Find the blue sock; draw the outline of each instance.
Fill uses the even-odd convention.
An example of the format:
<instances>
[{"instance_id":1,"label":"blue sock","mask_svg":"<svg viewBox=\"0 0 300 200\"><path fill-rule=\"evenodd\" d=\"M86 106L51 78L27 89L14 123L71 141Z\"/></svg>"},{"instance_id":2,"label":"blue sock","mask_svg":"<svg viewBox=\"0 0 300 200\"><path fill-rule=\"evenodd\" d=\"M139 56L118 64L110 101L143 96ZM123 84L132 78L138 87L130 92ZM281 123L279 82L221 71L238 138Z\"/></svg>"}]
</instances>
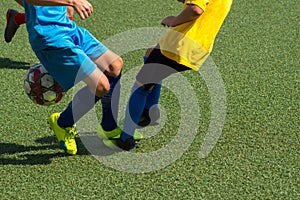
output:
<instances>
[{"instance_id":1,"label":"blue sock","mask_svg":"<svg viewBox=\"0 0 300 200\"><path fill-rule=\"evenodd\" d=\"M124 122L124 129L121 134L121 140L124 141L129 138L132 138L138 122L141 116L144 109L144 107L146 103L147 97L151 91L146 91L141 87L140 87L135 83L133 87L133 91L131 95L127 106L126 111ZM137 89L134 91L135 88L139 88Z\"/></svg>"},{"instance_id":2,"label":"blue sock","mask_svg":"<svg viewBox=\"0 0 300 200\"><path fill-rule=\"evenodd\" d=\"M72 100L64 111L61 113L57 123L61 128L71 127L85 114L94 107L95 103L99 101L102 98L96 96L92 93L90 91L86 85L85 87L79 90L75 95Z\"/></svg>"},{"instance_id":3,"label":"blue sock","mask_svg":"<svg viewBox=\"0 0 300 200\"><path fill-rule=\"evenodd\" d=\"M110 89L108 93L103 96L101 100L102 104L102 120L101 124L102 128L106 131L110 131L114 130L117 126L118 112L119 101L120 95L120 82L119 82L121 75L113 77L111 76L107 76L108 79L110 83Z\"/></svg>"},{"instance_id":4,"label":"blue sock","mask_svg":"<svg viewBox=\"0 0 300 200\"><path fill-rule=\"evenodd\" d=\"M162 82L162 81L160 82L156 85L155 86L152 90L150 94L148 95L145 106L145 109L149 109L148 110L153 106L155 105L156 106L158 105L159 97L160 97L160 93L162 85L161 86Z\"/></svg>"},{"instance_id":5,"label":"blue sock","mask_svg":"<svg viewBox=\"0 0 300 200\"><path fill-rule=\"evenodd\" d=\"M148 110L154 105L158 106L159 96L160 98L160 93L162 85L162 81L160 81L152 90L150 94L148 95L145 106L145 109L149 109ZM144 59L144 63L146 63L146 62L148 58L149 57L145 56L142 58Z\"/></svg>"}]
</instances>

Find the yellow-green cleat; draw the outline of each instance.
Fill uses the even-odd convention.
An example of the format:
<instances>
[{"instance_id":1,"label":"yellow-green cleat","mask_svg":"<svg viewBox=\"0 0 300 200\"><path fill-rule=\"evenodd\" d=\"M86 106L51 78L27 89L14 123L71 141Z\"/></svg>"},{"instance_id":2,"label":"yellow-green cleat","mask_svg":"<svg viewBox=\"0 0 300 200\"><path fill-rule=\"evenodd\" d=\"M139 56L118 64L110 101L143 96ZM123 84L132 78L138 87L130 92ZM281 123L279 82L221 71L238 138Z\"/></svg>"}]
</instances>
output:
<instances>
[{"instance_id":1,"label":"yellow-green cleat","mask_svg":"<svg viewBox=\"0 0 300 200\"><path fill-rule=\"evenodd\" d=\"M62 128L57 124L58 118L60 117L60 113L54 113L49 117L48 122L51 128L55 134L60 145L64 150L65 152L69 154L74 155L77 153L77 148L76 144L75 137L77 133L74 127Z\"/></svg>"},{"instance_id":2,"label":"yellow-green cleat","mask_svg":"<svg viewBox=\"0 0 300 200\"><path fill-rule=\"evenodd\" d=\"M99 138L106 139L113 139L111 140L119 139L122 132L122 130L118 127L111 131L104 131L101 125L99 125L98 127L97 136L98 134ZM144 138L142 134L140 132L136 131L135 132L133 136L134 140L137 141L138 141Z\"/></svg>"}]
</instances>

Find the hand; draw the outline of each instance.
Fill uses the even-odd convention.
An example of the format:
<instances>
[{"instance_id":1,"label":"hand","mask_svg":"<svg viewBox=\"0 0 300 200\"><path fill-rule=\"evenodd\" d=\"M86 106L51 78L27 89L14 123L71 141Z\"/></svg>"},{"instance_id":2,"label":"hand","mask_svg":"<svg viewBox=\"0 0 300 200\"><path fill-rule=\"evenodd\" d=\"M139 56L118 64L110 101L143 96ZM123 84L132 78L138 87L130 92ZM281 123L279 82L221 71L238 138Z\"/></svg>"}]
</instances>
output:
<instances>
[{"instance_id":1,"label":"hand","mask_svg":"<svg viewBox=\"0 0 300 200\"><path fill-rule=\"evenodd\" d=\"M67 15L69 18L73 18L74 8L70 6L67 6Z\"/></svg>"},{"instance_id":2,"label":"hand","mask_svg":"<svg viewBox=\"0 0 300 200\"><path fill-rule=\"evenodd\" d=\"M176 26L176 17L174 16L170 16L166 17L166 18L162 20L161 25L165 26L172 27Z\"/></svg>"},{"instance_id":3,"label":"hand","mask_svg":"<svg viewBox=\"0 0 300 200\"><path fill-rule=\"evenodd\" d=\"M77 0L73 2L75 3L74 4L73 6L75 10L79 15L82 20L83 20L87 18L92 14L93 10L93 8L91 4L86 0Z\"/></svg>"}]
</instances>

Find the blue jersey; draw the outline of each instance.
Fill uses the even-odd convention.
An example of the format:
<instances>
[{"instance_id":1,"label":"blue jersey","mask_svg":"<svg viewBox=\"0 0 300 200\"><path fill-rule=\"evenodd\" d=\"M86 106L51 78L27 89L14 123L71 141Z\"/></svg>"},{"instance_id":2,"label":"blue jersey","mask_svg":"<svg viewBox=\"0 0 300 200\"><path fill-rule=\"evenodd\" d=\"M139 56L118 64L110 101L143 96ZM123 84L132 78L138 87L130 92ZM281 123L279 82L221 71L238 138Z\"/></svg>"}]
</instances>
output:
<instances>
[{"instance_id":1,"label":"blue jersey","mask_svg":"<svg viewBox=\"0 0 300 200\"><path fill-rule=\"evenodd\" d=\"M70 36L70 37L74 35L76 31L77 27L75 23L71 20L70 20L66 14L67 10L66 6L34 6L29 4L24 0L23 0L26 16L26 25L29 37L29 41L31 45L33 50L39 50L44 49L50 47L64 47L68 46L68 40L61 40L62 38Z\"/></svg>"}]
</instances>

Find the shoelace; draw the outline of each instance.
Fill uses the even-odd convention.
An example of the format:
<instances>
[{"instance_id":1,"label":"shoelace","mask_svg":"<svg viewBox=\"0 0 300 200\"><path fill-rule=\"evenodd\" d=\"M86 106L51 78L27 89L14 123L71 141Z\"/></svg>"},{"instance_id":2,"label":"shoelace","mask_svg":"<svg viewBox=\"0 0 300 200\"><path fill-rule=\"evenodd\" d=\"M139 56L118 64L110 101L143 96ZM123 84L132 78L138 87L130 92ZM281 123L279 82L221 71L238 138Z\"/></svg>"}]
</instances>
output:
<instances>
[{"instance_id":1,"label":"shoelace","mask_svg":"<svg viewBox=\"0 0 300 200\"><path fill-rule=\"evenodd\" d=\"M67 134L66 133L66 138L70 139L74 139L77 133L76 129L74 128L76 127L71 127L73 128L67 128L65 129Z\"/></svg>"}]
</instances>

